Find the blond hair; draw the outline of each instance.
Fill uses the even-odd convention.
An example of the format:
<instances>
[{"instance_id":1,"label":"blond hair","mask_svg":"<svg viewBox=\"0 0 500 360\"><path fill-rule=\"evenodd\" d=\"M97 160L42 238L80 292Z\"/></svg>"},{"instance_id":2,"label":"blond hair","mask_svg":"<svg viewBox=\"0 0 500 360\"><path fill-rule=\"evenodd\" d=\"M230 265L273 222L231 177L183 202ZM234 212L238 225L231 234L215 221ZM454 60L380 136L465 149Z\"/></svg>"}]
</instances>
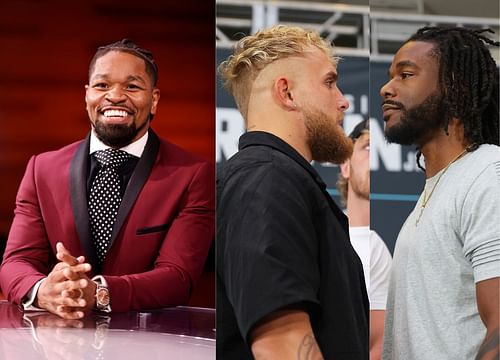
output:
<instances>
[{"instance_id":1,"label":"blond hair","mask_svg":"<svg viewBox=\"0 0 500 360\"><path fill-rule=\"evenodd\" d=\"M224 81L224 85L233 96L241 113L246 122L248 107L248 103L253 83L260 71L269 64L277 60L293 56L302 56L307 47L315 47L323 51L332 61L336 65L338 59L333 56L333 48L332 44L324 40L317 32L303 29L299 27L295 27L283 25L278 25L268 29L262 30L253 35L245 37L236 43L233 54L228 59L221 63L218 69Z\"/></svg>"},{"instance_id":2,"label":"blond hair","mask_svg":"<svg viewBox=\"0 0 500 360\"><path fill-rule=\"evenodd\" d=\"M336 184L336 186L339 192L341 203L344 207L347 206L348 192L348 179L346 179L342 174L342 172L339 167L338 178ZM370 134L369 130L365 128L365 129L361 130L358 136L354 138L351 135L354 135L352 134L349 136L352 140L354 144L359 138L360 137L365 134ZM350 163L349 166L351 166Z\"/></svg>"},{"instance_id":3,"label":"blond hair","mask_svg":"<svg viewBox=\"0 0 500 360\"><path fill-rule=\"evenodd\" d=\"M341 203L344 207L347 206L348 188L348 181L347 179L343 177L342 173L339 168L338 178L336 184L336 186L339 192Z\"/></svg>"}]
</instances>

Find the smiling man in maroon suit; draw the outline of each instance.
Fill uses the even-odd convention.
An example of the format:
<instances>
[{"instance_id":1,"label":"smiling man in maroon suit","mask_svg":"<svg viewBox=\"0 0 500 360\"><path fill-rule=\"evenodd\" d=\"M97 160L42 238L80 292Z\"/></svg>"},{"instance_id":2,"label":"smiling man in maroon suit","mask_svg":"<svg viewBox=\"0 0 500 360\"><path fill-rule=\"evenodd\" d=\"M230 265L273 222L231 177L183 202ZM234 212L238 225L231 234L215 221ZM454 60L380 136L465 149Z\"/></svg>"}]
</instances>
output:
<instances>
[{"instance_id":1,"label":"smiling man in maroon suit","mask_svg":"<svg viewBox=\"0 0 500 360\"><path fill-rule=\"evenodd\" d=\"M128 39L99 48L91 62L85 100L92 130L85 139L55 151L31 157L17 195L15 214L0 272L0 285L10 301L22 305L27 310L45 309L65 318L80 318L93 309L109 312L172 306L186 303L203 267L214 233L214 177L212 165L159 138L149 127L161 94L156 87L157 66L150 52L140 48Z\"/></svg>"}]
</instances>

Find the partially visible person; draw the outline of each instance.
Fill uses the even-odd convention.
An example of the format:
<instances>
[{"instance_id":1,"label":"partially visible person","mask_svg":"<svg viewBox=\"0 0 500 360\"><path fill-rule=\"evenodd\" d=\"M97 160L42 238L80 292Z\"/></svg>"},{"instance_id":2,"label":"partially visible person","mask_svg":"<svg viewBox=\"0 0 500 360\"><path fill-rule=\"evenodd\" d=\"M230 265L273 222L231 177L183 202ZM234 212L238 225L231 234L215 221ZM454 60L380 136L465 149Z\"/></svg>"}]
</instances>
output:
<instances>
[{"instance_id":1,"label":"partially visible person","mask_svg":"<svg viewBox=\"0 0 500 360\"><path fill-rule=\"evenodd\" d=\"M488 30L474 30L463 28L424 27L416 32L397 52L389 70L390 80L380 89L385 126L385 135L389 142L407 145L415 144L419 151L417 161L420 167L420 155L424 155L426 181L422 195L401 229L396 243L387 306L383 355L383 359L425 360L430 359L499 359L500 225L499 72L487 46L500 46L482 34Z\"/></svg>"},{"instance_id":2,"label":"partially visible person","mask_svg":"<svg viewBox=\"0 0 500 360\"><path fill-rule=\"evenodd\" d=\"M148 309L186 304L201 273L214 233L214 170L211 164L158 137L150 126L158 104L160 92L157 86L158 69L152 53L125 39L98 49L89 66L89 83L86 87L85 100L90 121L90 131L86 138L61 149L33 156L29 162L17 195L15 213L0 271L0 284L9 301L23 306L25 310L46 310L67 319L80 319L93 310L106 312Z\"/></svg>"},{"instance_id":3,"label":"partially visible person","mask_svg":"<svg viewBox=\"0 0 500 360\"><path fill-rule=\"evenodd\" d=\"M225 359L368 359L368 302L361 263L349 241L347 218L330 197L325 184L311 165L312 160L342 163L352 154L352 141L344 134L341 124L348 102L337 87L337 60L332 55L332 46L315 32L295 27L279 25L244 38L237 43L233 54L220 66L220 71L244 118L247 131L239 140L239 152L222 165L217 182L218 209L217 258L217 358Z\"/></svg>"},{"instance_id":4,"label":"partially visible person","mask_svg":"<svg viewBox=\"0 0 500 360\"><path fill-rule=\"evenodd\" d=\"M346 208L349 221L349 232L351 242L363 264L364 275L370 304L370 360L377 360L381 358L383 338L384 320L392 259L389 251L384 242L376 232L370 229L370 168L369 159L370 143L369 120L367 119L357 124L349 136L354 143L352 156L340 166L339 178L337 184L341 199Z\"/></svg>"}]
</instances>

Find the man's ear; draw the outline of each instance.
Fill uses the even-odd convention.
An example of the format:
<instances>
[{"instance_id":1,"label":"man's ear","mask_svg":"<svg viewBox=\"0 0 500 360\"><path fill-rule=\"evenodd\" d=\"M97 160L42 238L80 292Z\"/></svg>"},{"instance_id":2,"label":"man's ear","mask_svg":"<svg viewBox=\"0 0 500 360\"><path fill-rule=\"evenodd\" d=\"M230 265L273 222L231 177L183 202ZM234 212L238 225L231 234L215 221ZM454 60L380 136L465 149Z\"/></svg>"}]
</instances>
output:
<instances>
[{"instance_id":1,"label":"man's ear","mask_svg":"<svg viewBox=\"0 0 500 360\"><path fill-rule=\"evenodd\" d=\"M157 107L160 97L160 91L158 88L154 88L152 92L152 106L150 112L152 115L156 114Z\"/></svg>"},{"instance_id":2,"label":"man's ear","mask_svg":"<svg viewBox=\"0 0 500 360\"><path fill-rule=\"evenodd\" d=\"M287 111L292 111L297 109L297 105L295 104L293 95L291 91L291 85L289 80L285 77L280 77L275 80L273 84L273 97L277 103L282 108Z\"/></svg>"},{"instance_id":3,"label":"man's ear","mask_svg":"<svg viewBox=\"0 0 500 360\"><path fill-rule=\"evenodd\" d=\"M350 177L350 160L347 160L339 166L341 173L344 178L348 180Z\"/></svg>"},{"instance_id":4,"label":"man's ear","mask_svg":"<svg viewBox=\"0 0 500 360\"><path fill-rule=\"evenodd\" d=\"M89 90L89 86L87 83L85 86L85 98L86 108L87 110L88 102L87 95Z\"/></svg>"}]
</instances>

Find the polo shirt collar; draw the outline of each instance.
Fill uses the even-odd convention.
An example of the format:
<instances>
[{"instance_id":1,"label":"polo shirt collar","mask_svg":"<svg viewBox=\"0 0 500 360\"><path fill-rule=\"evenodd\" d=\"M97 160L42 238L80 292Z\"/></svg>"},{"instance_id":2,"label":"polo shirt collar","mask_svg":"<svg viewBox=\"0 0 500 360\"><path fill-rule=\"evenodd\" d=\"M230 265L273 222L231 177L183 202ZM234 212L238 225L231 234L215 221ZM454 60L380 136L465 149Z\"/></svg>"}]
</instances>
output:
<instances>
[{"instance_id":1,"label":"polo shirt collar","mask_svg":"<svg viewBox=\"0 0 500 360\"><path fill-rule=\"evenodd\" d=\"M242 135L239 140L239 150L252 146L256 146L260 145L272 147L274 149L283 153L295 161L311 175L320 188L326 191L326 185L322 179L310 163L291 146L280 138L270 133L261 131L251 131Z\"/></svg>"}]
</instances>

